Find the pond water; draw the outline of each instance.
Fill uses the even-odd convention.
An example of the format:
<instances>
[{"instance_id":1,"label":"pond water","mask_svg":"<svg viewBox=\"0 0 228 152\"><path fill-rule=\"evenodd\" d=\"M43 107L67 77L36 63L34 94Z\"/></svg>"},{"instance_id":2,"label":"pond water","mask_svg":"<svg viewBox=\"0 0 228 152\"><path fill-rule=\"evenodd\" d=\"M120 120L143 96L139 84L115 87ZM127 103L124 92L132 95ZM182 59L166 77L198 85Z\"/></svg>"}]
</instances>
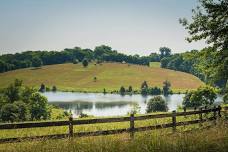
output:
<instances>
[{"instance_id":1,"label":"pond water","mask_svg":"<svg viewBox=\"0 0 228 152\"><path fill-rule=\"evenodd\" d=\"M118 94L113 94L93 93L89 93L67 92L46 92L42 94L47 97L49 103L60 107L67 111L71 111L73 113L73 117L77 117L80 113L82 113L95 116L116 116L125 115L130 112L137 107L138 111L141 113L145 113L146 111L146 107L147 103L153 96L149 95L147 96L143 96L139 94L130 95L126 95L122 96ZM162 96L167 102L169 111L176 110L180 104L181 106L182 104L184 94L174 94L166 97ZM222 101L222 97L218 96L216 102Z\"/></svg>"}]
</instances>

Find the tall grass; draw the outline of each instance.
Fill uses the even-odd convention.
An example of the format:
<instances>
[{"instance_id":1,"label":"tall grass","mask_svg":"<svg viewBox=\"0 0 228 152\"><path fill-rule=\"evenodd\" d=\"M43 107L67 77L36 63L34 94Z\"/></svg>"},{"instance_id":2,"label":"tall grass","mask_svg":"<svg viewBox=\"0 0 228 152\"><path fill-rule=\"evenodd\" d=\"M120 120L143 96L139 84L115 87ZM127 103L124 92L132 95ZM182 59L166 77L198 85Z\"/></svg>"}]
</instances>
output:
<instances>
[{"instance_id":1,"label":"tall grass","mask_svg":"<svg viewBox=\"0 0 228 152\"><path fill-rule=\"evenodd\" d=\"M54 152L73 152L71 151L80 152L104 152L108 151L115 152L129 152L176 152L189 152L187 151L196 152L227 152L228 146L228 135L227 122L223 121L218 121L217 125L210 128L211 129L195 130L188 132L178 131L174 133L170 134L168 130L158 130L136 133L134 139L130 139L128 134L124 134L105 136L91 137L77 138L57 140L24 141L26 142L17 143L0 144L0 151L9 152L7 151L18 152Z\"/></svg>"}]
</instances>

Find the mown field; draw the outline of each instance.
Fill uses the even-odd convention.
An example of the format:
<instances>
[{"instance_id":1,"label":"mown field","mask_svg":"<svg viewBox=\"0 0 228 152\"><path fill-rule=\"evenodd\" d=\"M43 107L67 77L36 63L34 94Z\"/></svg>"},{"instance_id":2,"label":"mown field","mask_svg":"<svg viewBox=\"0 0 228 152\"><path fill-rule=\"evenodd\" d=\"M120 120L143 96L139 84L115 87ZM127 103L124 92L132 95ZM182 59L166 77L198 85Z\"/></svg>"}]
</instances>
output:
<instances>
[{"instance_id":1,"label":"mown field","mask_svg":"<svg viewBox=\"0 0 228 152\"><path fill-rule=\"evenodd\" d=\"M67 91L76 91L99 92L103 92L104 88L109 92L119 89L122 85L127 88L130 84L133 88L135 90L139 90L143 81L147 81L149 86L155 86L162 87L163 81L168 80L171 82L171 88L176 92L182 91L181 92L185 91L189 89L195 89L205 84L196 77L192 75L187 73L170 70L157 67L151 67L136 65L132 65L116 63L104 63L101 65L95 65L90 63L88 67L84 68L81 63L77 64L67 63L69 64L63 64L44 66L40 68L30 68L17 70L4 73L0 73L0 88L6 87L8 85L13 82L15 78L22 79L25 85L37 87L38 88L43 82L47 87L57 86L57 89ZM94 77L98 78L95 83Z\"/></svg>"}]
</instances>

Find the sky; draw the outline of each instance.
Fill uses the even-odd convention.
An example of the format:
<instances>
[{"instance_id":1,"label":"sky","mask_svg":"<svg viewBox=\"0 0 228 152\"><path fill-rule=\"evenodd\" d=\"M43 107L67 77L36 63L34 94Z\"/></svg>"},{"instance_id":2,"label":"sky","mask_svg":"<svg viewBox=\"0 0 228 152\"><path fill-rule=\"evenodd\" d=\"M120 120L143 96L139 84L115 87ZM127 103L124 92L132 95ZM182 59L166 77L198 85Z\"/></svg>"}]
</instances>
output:
<instances>
[{"instance_id":1,"label":"sky","mask_svg":"<svg viewBox=\"0 0 228 152\"><path fill-rule=\"evenodd\" d=\"M165 46L171 48L174 53L184 52L194 49L201 49L206 46L204 41L189 43L184 39L189 35L184 27L179 24L178 19L185 17L190 20L192 14L191 10L198 5L198 0L0 0L0 54L20 52L30 50L55 50L59 51L65 48L72 48L76 46L93 49L97 46L104 44L112 47L113 49L123 53L130 54L148 55L152 52L158 52L159 48Z\"/></svg>"}]
</instances>

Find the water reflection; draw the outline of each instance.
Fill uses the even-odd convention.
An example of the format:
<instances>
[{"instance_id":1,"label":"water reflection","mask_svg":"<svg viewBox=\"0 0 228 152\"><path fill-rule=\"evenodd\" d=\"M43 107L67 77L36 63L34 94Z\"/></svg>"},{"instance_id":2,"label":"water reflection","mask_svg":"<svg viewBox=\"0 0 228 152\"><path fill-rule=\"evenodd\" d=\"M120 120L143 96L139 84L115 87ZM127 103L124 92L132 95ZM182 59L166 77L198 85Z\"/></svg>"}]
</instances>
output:
<instances>
[{"instance_id":1,"label":"water reflection","mask_svg":"<svg viewBox=\"0 0 228 152\"><path fill-rule=\"evenodd\" d=\"M111 94L93 93L89 93L55 92L46 92L42 94L47 97L49 103L56 105L68 111L72 110L74 118L75 117L77 116L81 113L85 113L89 115L100 116L114 116L125 115L130 112L133 108L136 103L140 108L140 113L145 113L146 109L146 106L147 102L154 96L143 96L138 94L136 95L127 95L123 96L116 94ZM166 97L162 96L167 102L168 107L169 111L176 110L180 104L181 106L182 104L184 94L174 94ZM220 101L221 97L216 100L216 101Z\"/></svg>"}]
</instances>

